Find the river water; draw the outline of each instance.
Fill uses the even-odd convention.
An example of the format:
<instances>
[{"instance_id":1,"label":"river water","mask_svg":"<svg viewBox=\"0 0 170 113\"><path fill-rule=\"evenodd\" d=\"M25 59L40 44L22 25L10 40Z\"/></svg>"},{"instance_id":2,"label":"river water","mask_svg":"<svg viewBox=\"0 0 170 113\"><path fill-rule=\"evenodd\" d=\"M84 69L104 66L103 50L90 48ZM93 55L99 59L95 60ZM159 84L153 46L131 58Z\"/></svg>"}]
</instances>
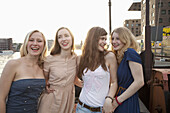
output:
<instances>
[{"instance_id":1,"label":"river water","mask_svg":"<svg viewBox=\"0 0 170 113\"><path fill-rule=\"evenodd\" d=\"M5 65L8 61L12 59L16 59L20 57L20 53L18 52L13 53L15 54L5 55L0 55L0 76L1 76L3 69ZM77 55L81 55L81 50L74 50Z\"/></svg>"},{"instance_id":2,"label":"river water","mask_svg":"<svg viewBox=\"0 0 170 113\"><path fill-rule=\"evenodd\" d=\"M0 77L1 75L1 74L6 63L11 59L16 59L20 57L20 53L18 52L13 53L15 54L5 55L0 55Z\"/></svg>"}]
</instances>

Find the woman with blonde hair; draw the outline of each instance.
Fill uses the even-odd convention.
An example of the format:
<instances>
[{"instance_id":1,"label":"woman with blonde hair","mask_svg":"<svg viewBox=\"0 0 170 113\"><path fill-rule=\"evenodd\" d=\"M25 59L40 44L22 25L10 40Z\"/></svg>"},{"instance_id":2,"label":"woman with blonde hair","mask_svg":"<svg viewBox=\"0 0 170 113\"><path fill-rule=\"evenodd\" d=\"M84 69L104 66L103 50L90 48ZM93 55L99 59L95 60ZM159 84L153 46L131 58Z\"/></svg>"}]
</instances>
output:
<instances>
[{"instance_id":1,"label":"woman with blonde hair","mask_svg":"<svg viewBox=\"0 0 170 113\"><path fill-rule=\"evenodd\" d=\"M76 113L101 113L103 112L108 113L112 112L113 109L112 104L113 98L116 92L117 88L117 75L116 77L117 63L116 58L113 52L109 52L104 49L106 44L107 37L107 33L104 28L98 27L93 27L88 31L81 57L80 58L79 68L78 73L79 78L83 79L84 84L79 97L79 101L76 109Z\"/></svg>"},{"instance_id":2,"label":"woman with blonde hair","mask_svg":"<svg viewBox=\"0 0 170 113\"><path fill-rule=\"evenodd\" d=\"M136 41L134 36L128 28L124 27L120 27L112 31L111 37L111 41L113 50L116 55L116 56L118 63L119 66L118 67L117 73L118 79L118 89L115 97L113 103L115 109L114 113L140 113L137 90L138 91L144 84L143 73L142 67L142 63L139 55L136 51L138 50L138 45Z\"/></svg>"},{"instance_id":3,"label":"woman with blonde hair","mask_svg":"<svg viewBox=\"0 0 170 113\"><path fill-rule=\"evenodd\" d=\"M45 87L45 81L43 72L42 68L43 64L43 61L46 55L47 50L45 37L44 36L40 31L36 30L30 32L26 35L24 43L21 48L20 50L21 56L21 58L8 61L6 65L3 70L0 80L0 113L36 113L37 111L37 104L39 97L41 93Z\"/></svg>"},{"instance_id":4,"label":"woman with blonde hair","mask_svg":"<svg viewBox=\"0 0 170 113\"><path fill-rule=\"evenodd\" d=\"M46 87L47 91L42 94L41 100L39 106L38 113L72 113L74 105L75 91L74 83L75 85L82 86L81 82L76 75L77 63L77 57L75 53L74 52L74 47L73 49L74 43L74 39L73 35L69 29L65 27L62 27L57 30L55 38L54 45L51 50L50 54L46 59L44 65L44 72L46 80Z\"/></svg>"}]
</instances>

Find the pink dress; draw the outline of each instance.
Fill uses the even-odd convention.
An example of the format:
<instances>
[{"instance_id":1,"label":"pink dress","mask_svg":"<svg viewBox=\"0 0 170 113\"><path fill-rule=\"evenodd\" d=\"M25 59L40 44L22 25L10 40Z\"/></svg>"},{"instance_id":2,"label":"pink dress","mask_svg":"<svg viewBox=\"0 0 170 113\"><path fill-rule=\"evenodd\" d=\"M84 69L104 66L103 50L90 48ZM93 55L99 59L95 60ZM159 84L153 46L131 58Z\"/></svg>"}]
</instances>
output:
<instances>
[{"instance_id":1,"label":"pink dress","mask_svg":"<svg viewBox=\"0 0 170 113\"><path fill-rule=\"evenodd\" d=\"M41 99L39 106L38 113L72 113L74 105L75 93L74 81L76 73L76 55L72 55L72 57L66 61L65 60L58 57L59 56L55 56L49 55L45 61L44 66L44 70L45 72L49 72L49 79L50 87L56 90L52 93L43 93Z\"/></svg>"}]
</instances>

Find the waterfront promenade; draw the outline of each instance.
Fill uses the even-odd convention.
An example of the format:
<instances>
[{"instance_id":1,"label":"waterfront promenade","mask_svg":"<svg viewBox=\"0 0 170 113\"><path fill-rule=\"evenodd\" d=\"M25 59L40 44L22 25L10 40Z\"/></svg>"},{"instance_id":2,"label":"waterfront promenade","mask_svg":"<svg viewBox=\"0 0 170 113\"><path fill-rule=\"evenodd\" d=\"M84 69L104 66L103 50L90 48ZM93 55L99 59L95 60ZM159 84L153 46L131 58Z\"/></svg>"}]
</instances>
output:
<instances>
[{"instance_id":1,"label":"waterfront promenade","mask_svg":"<svg viewBox=\"0 0 170 113\"><path fill-rule=\"evenodd\" d=\"M6 63L11 59L16 59L20 57L20 53L18 52L13 53L15 54L7 55L0 55L0 77L2 72L2 71ZM168 78L167 74L170 74L170 69L162 68L161 69L157 68L153 68L154 70L161 71L163 73L163 77L165 81L168 81ZM170 66L170 62L160 61L161 60L156 60L155 62L155 66L163 67ZM141 113L149 113L149 112L143 103L139 100L140 108ZM75 51L77 55L81 55L81 50L75 50ZM166 84L164 84L165 88L165 90L168 90L168 85ZM76 108L76 103L75 106Z\"/></svg>"},{"instance_id":2,"label":"waterfront promenade","mask_svg":"<svg viewBox=\"0 0 170 113\"><path fill-rule=\"evenodd\" d=\"M2 71L6 63L11 59L16 59L20 57L20 52L15 52L14 54L4 55L0 55L0 77L2 72ZM81 55L81 50L74 50L77 55ZM48 52L48 54L49 54L49 53Z\"/></svg>"},{"instance_id":3,"label":"waterfront promenade","mask_svg":"<svg viewBox=\"0 0 170 113\"><path fill-rule=\"evenodd\" d=\"M15 54L4 55L0 55L0 77L1 75L1 74L6 63L11 59L15 59L20 57L20 53L18 52L13 53Z\"/></svg>"}]
</instances>

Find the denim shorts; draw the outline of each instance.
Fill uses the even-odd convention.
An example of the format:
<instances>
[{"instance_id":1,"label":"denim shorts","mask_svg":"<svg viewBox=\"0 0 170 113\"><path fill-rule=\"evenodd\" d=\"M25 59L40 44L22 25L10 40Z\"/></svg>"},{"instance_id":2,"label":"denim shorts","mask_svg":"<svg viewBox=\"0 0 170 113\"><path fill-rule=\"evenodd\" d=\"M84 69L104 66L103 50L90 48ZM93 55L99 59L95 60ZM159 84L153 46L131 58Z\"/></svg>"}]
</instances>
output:
<instances>
[{"instance_id":1,"label":"denim shorts","mask_svg":"<svg viewBox=\"0 0 170 113\"><path fill-rule=\"evenodd\" d=\"M84 105L80 105L78 102L76 109L76 113L102 113L102 106L100 112L95 112L91 111L83 106Z\"/></svg>"}]
</instances>

